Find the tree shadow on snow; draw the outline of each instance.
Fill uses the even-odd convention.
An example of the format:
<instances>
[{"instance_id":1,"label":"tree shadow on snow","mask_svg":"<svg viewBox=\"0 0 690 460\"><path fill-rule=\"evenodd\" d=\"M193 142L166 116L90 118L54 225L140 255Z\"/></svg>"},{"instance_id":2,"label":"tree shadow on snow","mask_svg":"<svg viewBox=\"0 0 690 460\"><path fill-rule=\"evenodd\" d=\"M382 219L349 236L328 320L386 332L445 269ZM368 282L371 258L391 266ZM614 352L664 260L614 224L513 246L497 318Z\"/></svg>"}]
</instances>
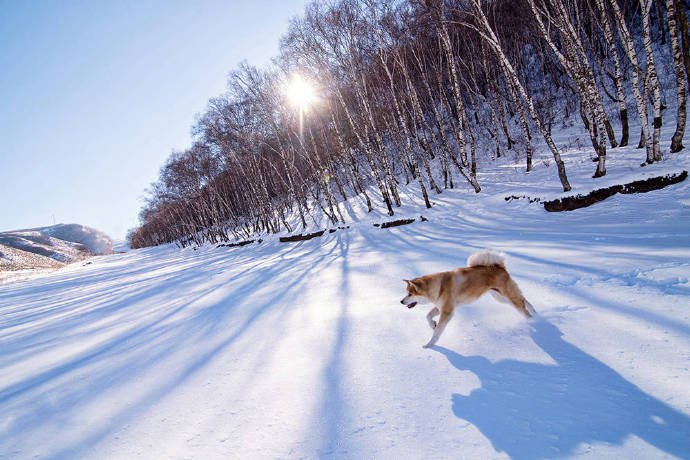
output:
<instances>
[{"instance_id":1,"label":"tree shadow on snow","mask_svg":"<svg viewBox=\"0 0 690 460\"><path fill-rule=\"evenodd\" d=\"M347 413L347 406L342 383L345 379L346 370L344 361L351 328L350 320L348 314L350 291L350 273L351 269L348 256L349 252L349 237L345 235L338 235L335 243L339 251L338 260L341 278L338 295L339 305L331 307L338 309L338 316L335 326L335 341L325 366L323 375L324 387L318 424L314 429L320 431L322 441L317 450L319 456L324 457L336 455L343 455L342 425Z\"/></svg>"},{"instance_id":2,"label":"tree shadow on snow","mask_svg":"<svg viewBox=\"0 0 690 460\"><path fill-rule=\"evenodd\" d=\"M189 381L263 321L263 327L272 327L297 304L300 289L314 272L334 262L335 245L327 250L316 246L306 246L263 257L232 276L213 280L206 272L175 267L170 273L147 277L142 290L99 304L102 319L115 312L141 308L141 302L157 292L166 303L161 308L145 304L152 312L135 321L123 322L126 326L109 333L107 339L82 348L78 352L32 373L9 385L0 386L0 414L8 414L12 423L0 428L0 445L7 443L20 450L29 445L29 439L38 432L54 429L58 417L76 425L80 420L80 412L99 399L114 397L111 389L134 385L137 381L149 379L148 383L127 395L127 402L103 418L46 448L42 455L51 458L73 458L81 455L142 414ZM52 336L38 325L31 333L39 344L53 340ZM268 280L272 280L278 288L266 289L248 305L241 299L250 298ZM62 326L78 330L83 321L76 316ZM168 361L170 366L151 383L152 373L160 371L157 365ZM110 331L106 322L94 328L95 332ZM199 256L198 265L210 266L209 259ZM247 345L234 351L249 353L257 347L246 349ZM278 315L270 322L265 318L271 314ZM300 259L286 256L296 251ZM189 290L196 284L198 288L192 296ZM91 301L101 294L94 291Z\"/></svg>"},{"instance_id":3,"label":"tree shadow on snow","mask_svg":"<svg viewBox=\"0 0 690 460\"><path fill-rule=\"evenodd\" d=\"M464 356L438 345L434 349L444 355L457 370L472 371L480 380L482 386L466 396L455 393L452 397L452 409L456 416L473 424L489 439L496 450L507 453L511 458L550 458L575 454L580 444L601 442L616 445L622 444L627 437L634 435L668 454L684 458L690 455L690 418L641 390L605 364L573 345L563 340L561 330L541 318L533 323L532 338L556 363L543 364L506 360L493 363L481 356Z\"/></svg>"}]
</instances>

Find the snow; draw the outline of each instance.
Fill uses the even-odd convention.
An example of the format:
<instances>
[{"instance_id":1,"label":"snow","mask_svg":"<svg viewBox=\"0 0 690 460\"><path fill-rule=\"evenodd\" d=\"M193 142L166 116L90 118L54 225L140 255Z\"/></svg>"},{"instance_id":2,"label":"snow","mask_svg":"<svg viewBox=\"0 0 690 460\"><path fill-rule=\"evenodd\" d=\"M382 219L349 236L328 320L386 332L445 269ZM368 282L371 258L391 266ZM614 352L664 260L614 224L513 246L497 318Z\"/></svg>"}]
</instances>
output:
<instances>
[{"instance_id":1,"label":"snow","mask_svg":"<svg viewBox=\"0 0 690 460\"><path fill-rule=\"evenodd\" d=\"M645 194L617 195L591 207L563 213L547 213L539 203L503 199L512 194L546 199L561 196L553 162L537 161L535 171L525 174L521 165L505 160L481 166L482 194L473 194L465 186L433 196L434 208L424 209L419 198L399 210L395 218L426 216L430 221L382 230L370 224L385 221L380 210L372 216L362 215L362 204L354 200L342 212L355 218L348 228L301 243L279 243L275 235L241 248L150 248L94 258L37 277L0 286L0 458L415 458L690 458L690 181ZM461 266L470 254L487 248L505 253L508 269L538 313L538 319L526 322L515 310L487 296L458 310L435 348L421 349L431 335L422 305L409 310L398 303L405 293L402 279ZM686 153L670 155L662 164L639 168L644 152L632 148L611 150L606 178L590 179L595 166L578 152L565 152L573 193L690 168Z\"/></svg>"},{"instance_id":2,"label":"snow","mask_svg":"<svg viewBox=\"0 0 690 460\"><path fill-rule=\"evenodd\" d=\"M113 241L106 235L99 231L89 227L78 224L58 224L53 226L42 229L42 232L56 238L66 241L82 244L90 253L100 255L112 253Z\"/></svg>"},{"instance_id":3,"label":"snow","mask_svg":"<svg viewBox=\"0 0 690 460\"><path fill-rule=\"evenodd\" d=\"M112 241L104 234L92 228L76 224L58 224L53 226L19 230L0 233L0 282L4 282L39 275L45 271L62 267L63 265L83 260L94 254L110 254L112 250Z\"/></svg>"}]
</instances>

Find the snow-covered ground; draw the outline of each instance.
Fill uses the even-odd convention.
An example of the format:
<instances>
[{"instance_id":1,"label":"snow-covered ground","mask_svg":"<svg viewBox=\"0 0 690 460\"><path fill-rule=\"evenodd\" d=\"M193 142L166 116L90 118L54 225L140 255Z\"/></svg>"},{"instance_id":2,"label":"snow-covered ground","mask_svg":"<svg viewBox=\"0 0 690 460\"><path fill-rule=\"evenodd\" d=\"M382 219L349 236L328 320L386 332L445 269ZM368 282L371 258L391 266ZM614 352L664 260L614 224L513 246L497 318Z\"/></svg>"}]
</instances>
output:
<instances>
[{"instance_id":1,"label":"snow-covered ground","mask_svg":"<svg viewBox=\"0 0 690 460\"><path fill-rule=\"evenodd\" d=\"M113 242L111 238L99 231L83 225L77 224L59 224L39 229L43 233L62 240L83 245L90 253L98 255L110 254L113 250Z\"/></svg>"},{"instance_id":2,"label":"snow-covered ground","mask_svg":"<svg viewBox=\"0 0 690 460\"><path fill-rule=\"evenodd\" d=\"M690 458L690 181L642 195L617 195L592 207L564 213L546 213L540 204L503 198L510 195L552 198L560 195L554 164L544 157L530 175L508 161L484 167L479 178L484 192L474 195L464 186L434 196L431 211L408 204L396 217L425 215L430 221L385 230L372 226L381 216L363 216L355 199L343 212L357 220L348 228L302 243L279 243L275 237L242 248L193 248L158 247L93 258L91 265L73 264L42 277L0 286L0 458L354 458ZM436 347L421 349L431 335L424 305L409 310L399 303L405 292L402 279L464 265L467 255L484 247L506 252L510 271L540 315L535 321L524 321L514 310L487 297L459 309ZM608 177L590 179L595 166L581 154L567 157L573 193L690 168L687 152L670 156L663 164L639 168L643 153L632 148L610 151Z\"/></svg>"},{"instance_id":3,"label":"snow-covered ground","mask_svg":"<svg viewBox=\"0 0 690 460\"><path fill-rule=\"evenodd\" d=\"M52 226L4 232L0 232L0 283L39 275L44 271L59 268L66 264L76 262L94 255L110 254L113 250L111 238L95 229L77 224L58 224Z\"/></svg>"}]
</instances>

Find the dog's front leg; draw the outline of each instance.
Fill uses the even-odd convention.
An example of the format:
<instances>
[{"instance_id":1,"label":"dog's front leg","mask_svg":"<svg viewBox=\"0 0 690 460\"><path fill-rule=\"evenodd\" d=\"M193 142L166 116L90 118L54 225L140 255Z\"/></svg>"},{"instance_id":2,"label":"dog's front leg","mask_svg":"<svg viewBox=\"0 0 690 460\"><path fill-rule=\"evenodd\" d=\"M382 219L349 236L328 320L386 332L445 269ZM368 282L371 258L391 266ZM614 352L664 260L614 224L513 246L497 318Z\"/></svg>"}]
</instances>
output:
<instances>
[{"instance_id":1,"label":"dog's front leg","mask_svg":"<svg viewBox=\"0 0 690 460\"><path fill-rule=\"evenodd\" d=\"M434 306L434 308L430 310L426 316L427 320L429 324L432 329L435 329L437 325L436 320L432 319L440 313L438 308Z\"/></svg>"},{"instance_id":2,"label":"dog's front leg","mask_svg":"<svg viewBox=\"0 0 690 460\"><path fill-rule=\"evenodd\" d=\"M442 308L441 315L438 323L434 329L434 332L430 340L427 344L422 347L426 348L430 348L437 342L439 338L453 314L452 309Z\"/></svg>"}]
</instances>

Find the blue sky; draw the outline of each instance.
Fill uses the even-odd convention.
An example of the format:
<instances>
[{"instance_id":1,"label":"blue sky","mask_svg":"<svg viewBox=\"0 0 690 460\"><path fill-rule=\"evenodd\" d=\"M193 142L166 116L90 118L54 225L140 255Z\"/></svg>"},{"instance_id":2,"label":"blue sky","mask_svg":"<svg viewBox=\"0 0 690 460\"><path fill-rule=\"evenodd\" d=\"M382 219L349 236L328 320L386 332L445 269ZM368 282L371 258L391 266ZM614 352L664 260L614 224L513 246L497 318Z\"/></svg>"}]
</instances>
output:
<instances>
[{"instance_id":1,"label":"blue sky","mask_svg":"<svg viewBox=\"0 0 690 460\"><path fill-rule=\"evenodd\" d=\"M148 0L95 0L87 1L45 0L0 0L0 231L64 223L78 223L94 227L121 240L129 228L135 226L145 188L156 179L160 168L172 149L181 150L191 145L190 130L196 114L204 110L208 99L223 92L228 72L243 60L261 66L278 53L279 38L286 29L290 18L301 13L307 0L202 1Z\"/></svg>"}]
</instances>

